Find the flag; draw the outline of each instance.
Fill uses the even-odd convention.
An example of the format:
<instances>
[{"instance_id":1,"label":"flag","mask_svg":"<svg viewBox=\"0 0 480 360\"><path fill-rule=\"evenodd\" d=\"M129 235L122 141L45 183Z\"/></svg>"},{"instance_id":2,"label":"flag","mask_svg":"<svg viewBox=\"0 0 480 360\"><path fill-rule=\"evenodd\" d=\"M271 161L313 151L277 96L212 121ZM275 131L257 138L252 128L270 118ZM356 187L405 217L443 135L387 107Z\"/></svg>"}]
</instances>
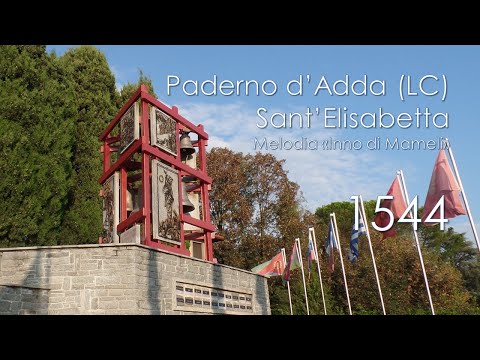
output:
<instances>
[{"instance_id":1,"label":"flag","mask_svg":"<svg viewBox=\"0 0 480 360\"><path fill-rule=\"evenodd\" d=\"M251 269L252 272L261 275L268 277L282 275L285 267L284 264L283 255L281 251L271 259Z\"/></svg>"},{"instance_id":2,"label":"flag","mask_svg":"<svg viewBox=\"0 0 480 360\"><path fill-rule=\"evenodd\" d=\"M389 189L386 195L392 195L394 199L390 200L382 200L381 207L390 209L394 215L394 219L400 218L406 210L407 206L403 197L398 176L396 176ZM378 227L384 227L388 225L389 221L389 215L385 212L377 212L374 221ZM383 239L390 237L395 237L395 233L393 225L389 230L383 232Z\"/></svg>"},{"instance_id":3,"label":"flag","mask_svg":"<svg viewBox=\"0 0 480 360\"><path fill-rule=\"evenodd\" d=\"M360 235L366 235L366 229L363 221L361 212L359 213L358 224L358 230L355 230L355 224L353 225L351 238L350 245L349 260L353 263L354 263L358 260L359 252L359 246L358 241Z\"/></svg>"},{"instance_id":4,"label":"flag","mask_svg":"<svg viewBox=\"0 0 480 360\"><path fill-rule=\"evenodd\" d=\"M459 196L460 188L451 169L446 157L445 150L441 149L437 157L434 167L423 211L422 221L423 223L440 199L443 194L444 198L444 218L447 219L453 218L459 215L465 215L466 213ZM437 219L440 217L439 212L439 208L437 210L432 218ZM437 223L429 222L424 225L433 225Z\"/></svg>"},{"instance_id":5,"label":"flag","mask_svg":"<svg viewBox=\"0 0 480 360\"><path fill-rule=\"evenodd\" d=\"M314 245L312 240L311 233L309 233L309 239L307 251L307 260L308 275L310 279L311 264L313 260L314 261L317 260L314 248Z\"/></svg>"},{"instance_id":6,"label":"flag","mask_svg":"<svg viewBox=\"0 0 480 360\"><path fill-rule=\"evenodd\" d=\"M299 255L297 247L297 241L295 241L293 246L292 253L290 257L290 259L285 269L284 274L284 281L289 281L290 279L290 271L295 269L300 268L301 264Z\"/></svg>"},{"instance_id":7,"label":"flag","mask_svg":"<svg viewBox=\"0 0 480 360\"><path fill-rule=\"evenodd\" d=\"M334 248L337 248L335 236L333 230L332 220L330 220L329 228L326 246L326 252L328 256L328 268L331 274L334 270Z\"/></svg>"}]
</instances>

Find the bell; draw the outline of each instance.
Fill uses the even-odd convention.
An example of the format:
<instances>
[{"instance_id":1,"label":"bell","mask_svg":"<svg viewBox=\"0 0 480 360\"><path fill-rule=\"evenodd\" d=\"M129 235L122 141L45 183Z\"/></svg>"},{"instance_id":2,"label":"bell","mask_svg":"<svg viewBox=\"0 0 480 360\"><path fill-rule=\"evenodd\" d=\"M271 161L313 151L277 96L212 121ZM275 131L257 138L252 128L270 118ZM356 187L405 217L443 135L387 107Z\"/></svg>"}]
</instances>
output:
<instances>
[{"instance_id":1,"label":"bell","mask_svg":"<svg viewBox=\"0 0 480 360\"><path fill-rule=\"evenodd\" d=\"M134 189L127 190L127 201L126 208L127 206L127 211L131 212L135 212L139 210L142 205L142 200L139 188L132 188Z\"/></svg>"},{"instance_id":2,"label":"bell","mask_svg":"<svg viewBox=\"0 0 480 360\"><path fill-rule=\"evenodd\" d=\"M182 177L182 181L186 183L193 182L197 181L198 179L197 177L189 175Z\"/></svg>"},{"instance_id":3,"label":"bell","mask_svg":"<svg viewBox=\"0 0 480 360\"><path fill-rule=\"evenodd\" d=\"M182 132L182 134L180 138L180 149L181 155L186 156L190 155L194 153L195 153L195 149L192 144L191 139L188 132Z\"/></svg>"},{"instance_id":4,"label":"bell","mask_svg":"<svg viewBox=\"0 0 480 360\"><path fill-rule=\"evenodd\" d=\"M127 189L126 202L126 210L129 211L133 211L134 206L133 195L131 191Z\"/></svg>"},{"instance_id":5,"label":"bell","mask_svg":"<svg viewBox=\"0 0 480 360\"><path fill-rule=\"evenodd\" d=\"M182 199L183 211L184 213L188 213L194 210L195 208L195 207L190 201L187 194L186 187L185 183L182 183Z\"/></svg>"}]
</instances>

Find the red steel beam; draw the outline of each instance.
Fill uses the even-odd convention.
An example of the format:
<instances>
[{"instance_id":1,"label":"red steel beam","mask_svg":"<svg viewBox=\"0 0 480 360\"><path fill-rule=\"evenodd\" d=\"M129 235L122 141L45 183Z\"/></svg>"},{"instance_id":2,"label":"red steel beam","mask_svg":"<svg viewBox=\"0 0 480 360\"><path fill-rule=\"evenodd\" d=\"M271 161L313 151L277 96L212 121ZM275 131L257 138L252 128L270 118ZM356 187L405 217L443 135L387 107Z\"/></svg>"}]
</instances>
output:
<instances>
[{"instance_id":1,"label":"red steel beam","mask_svg":"<svg viewBox=\"0 0 480 360\"><path fill-rule=\"evenodd\" d=\"M110 155L110 147L108 143L106 142L104 142L104 144L101 150L103 153L103 171L104 173L108 171L110 167L111 156ZM103 183L105 181L103 181L99 183Z\"/></svg>"},{"instance_id":2,"label":"red steel beam","mask_svg":"<svg viewBox=\"0 0 480 360\"><path fill-rule=\"evenodd\" d=\"M176 120L180 123L194 132L204 139L208 140L208 134L199 126L193 124L193 123L186 119L178 113L178 108L175 112L175 107L172 109L167 106L156 99L151 95L147 92L142 92L141 97L152 105L158 108Z\"/></svg>"},{"instance_id":3,"label":"red steel beam","mask_svg":"<svg viewBox=\"0 0 480 360\"><path fill-rule=\"evenodd\" d=\"M183 192L182 185L183 187L182 181L181 172L179 172L178 181L178 185L179 211L180 217L181 219L184 215L183 208ZM180 221L180 249L183 249L187 250L185 246L184 229L184 223ZM176 155L180 154L180 143L178 140L178 136L180 132L180 126L179 122L176 121L175 134L177 140L176 143ZM176 161L178 161L178 158L175 158Z\"/></svg>"},{"instance_id":4,"label":"red steel beam","mask_svg":"<svg viewBox=\"0 0 480 360\"><path fill-rule=\"evenodd\" d=\"M204 182L201 186L201 190L202 208L207 210L203 212L203 221L208 224L212 223L211 222L210 213L209 192L208 185ZM199 154L200 170L206 174L207 173L206 152L206 140L200 138L198 141L199 150ZM207 261L213 261L213 248L212 235L209 231L205 235L205 248ZM203 129L202 125L199 126Z\"/></svg>"},{"instance_id":5,"label":"red steel beam","mask_svg":"<svg viewBox=\"0 0 480 360\"><path fill-rule=\"evenodd\" d=\"M125 220L121 222L117 225L117 233L120 233L124 231L129 227L134 224L144 219L144 214L143 209L141 209L133 213Z\"/></svg>"},{"instance_id":6,"label":"red steel beam","mask_svg":"<svg viewBox=\"0 0 480 360\"><path fill-rule=\"evenodd\" d=\"M152 146L147 144L143 144L142 150L156 157L161 159L183 171L204 181L205 183L210 184L212 183L212 178L200 171L192 168L186 165L179 160Z\"/></svg>"},{"instance_id":7,"label":"red steel beam","mask_svg":"<svg viewBox=\"0 0 480 360\"><path fill-rule=\"evenodd\" d=\"M214 232L215 228L213 224L205 222L206 221L196 219L188 215L184 214L181 218L181 221L185 222L189 224L193 225L206 230L210 232Z\"/></svg>"},{"instance_id":8,"label":"red steel beam","mask_svg":"<svg viewBox=\"0 0 480 360\"><path fill-rule=\"evenodd\" d=\"M164 250L166 251L175 253L186 256L190 256L190 254L188 250L177 247L166 245L157 241L147 241L149 242L144 244L146 245L155 248Z\"/></svg>"},{"instance_id":9,"label":"red steel beam","mask_svg":"<svg viewBox=\"0 0 480 360\"><path fill-rule=\"evenodd\" d=\"M137 139L120 157L116 162L105 171L104 170L104 174L100 177L99 182L101 184L112 175L115 171L119 170L125 161L127 159L142 147L141 139Z\"/></svg>"},{"instance_id":10,"label":"red steel beam","mask_svg":"<svg viewBox=\"0 0 480 360\"><path fill-rule=\"evenodd\" d=\"M142 182L143 210L145 215L144 228L144 244L150 241L152 237L151 228L151 197L150 174L150 154L143 152L142 155ZM143 148L149 140L149 127L148 120L149 116L148 111L148 105L143 99L141 103L142 109L142 136L141 141L143 141L142 147Z\"/></svg>"},{"instance_id":11,"label":"red steel beam","mask_svg":"<svg viewBox=\"0 0 480 360\"><path fill-rule=\"evenodd\" d=\"M110 144L120 141L120 136L118 135L118 136L108 137L104 140L109 144Z\"/></svg>"},{"instance_id":12,"label":"red steel beam","mask_svg":"<svg viewBox=\"0 0 480 360\"><path fill-rule=\"evenodd\" d=\"M145 85L141 85L135 92L132 96L123 106L119 111L112 121L111 121L107 127L101 134L99 137L99 141L103 141L110 133L114 128L116 126L120 119L132 104L141 96L142 92L148 92L147 87L146 89Z\"/></svg>"},{"instance_id":13,"label":"red steel beam","mask_svg":"<svg viewBox=\"0 0 480 360\"><path fill-rule=\"evenodd\" d=\"M189 240L202 241L203 243L204 239L204 231L200 232L196 231L198 232L189 233L185 233L185 240Z\"/></svg>"},{"instance_id":14,"label":"red steel beam","mask_svg":"<svg viewBox=\"0 0 480 360\"><path fill-rule=\"evenodd\" d=\"M127 206L126 202L127 194L127 172L125 168L121 168L120 171L120 221L122 222L127 219Z\"/></svg>"}]
</instances>

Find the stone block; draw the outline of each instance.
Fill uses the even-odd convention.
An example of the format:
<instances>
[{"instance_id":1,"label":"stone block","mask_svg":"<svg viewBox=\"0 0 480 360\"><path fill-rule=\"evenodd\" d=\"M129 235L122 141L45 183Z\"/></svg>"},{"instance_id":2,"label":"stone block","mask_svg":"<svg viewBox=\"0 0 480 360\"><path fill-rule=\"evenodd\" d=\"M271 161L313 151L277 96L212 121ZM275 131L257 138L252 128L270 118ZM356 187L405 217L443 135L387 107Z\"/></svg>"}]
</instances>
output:
<instances>
[{"instance_id":1,"label":"stone block","mask_svg":"<svg viewBox=\"0 0 480 360\"><path fill-rule=\"evenodd\" d=\"M108 292L108 296L119 296L123 295L123 291L125 290L119 289L109 289Z\"/></svg>"},{"instance_id":2,"label":"stone block","mask_svg":"<svg viewBox=\"0 0 480 360\"><path fill-rule=\"evenodd\" d=\"M119 305L119 309L130 309L132 310L136 308L137 306L136 301L130 300L122 300L118 302Z\"/></svg>"},{"instance_id":3,"label":"stone block","mask_svg":"<svg viewBox=\"0 0 480 360\"><path fill-rule=\"evenodd\" d=\"M98 309L98 305L99 303L98 298L91 298L90 303L90 307L92 310L96 310Z\"/></svg>"},{"instance_id":4,"label":"stone block","mask_svg":"<svg viewBox=\"0 0 480 360\"><path fill-rule=\"evenodd\" d=\"M103 309L107 310L114 309L118 309L118 301L116 300L109 300L105 301L101 299L99 299L98 309Z\"/></svg>"},{"instance_id":5,"label":"stone block","mask_svg":"<svg viewBox=\"0 0 480 360\"><path fill-rule=\"evenodd\" d=\"M9 301L4 300L0 300L0 313L8 313L10 310L11 302Z\"/></svg>"}]
</instances>

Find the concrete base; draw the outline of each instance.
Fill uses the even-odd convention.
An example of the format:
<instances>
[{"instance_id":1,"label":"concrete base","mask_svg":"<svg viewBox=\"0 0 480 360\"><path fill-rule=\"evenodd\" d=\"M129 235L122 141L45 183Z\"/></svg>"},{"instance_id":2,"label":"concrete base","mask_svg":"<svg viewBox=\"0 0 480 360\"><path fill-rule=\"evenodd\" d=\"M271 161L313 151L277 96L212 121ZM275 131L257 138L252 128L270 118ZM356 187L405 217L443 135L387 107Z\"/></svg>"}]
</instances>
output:
<instances>
[{"instance_id":1,"label":"concrete base","mask_svg":"<svg viewBox=\"0 0 480 360\"><path fill-rule=\"evenodd\" d=\"M0 314L259 314L270 314L267 278L246 271L170 253L136 244L107 244L103 245L83 245L27 248L10 248L0 249Z\"/></svg>"}]
</instances>

